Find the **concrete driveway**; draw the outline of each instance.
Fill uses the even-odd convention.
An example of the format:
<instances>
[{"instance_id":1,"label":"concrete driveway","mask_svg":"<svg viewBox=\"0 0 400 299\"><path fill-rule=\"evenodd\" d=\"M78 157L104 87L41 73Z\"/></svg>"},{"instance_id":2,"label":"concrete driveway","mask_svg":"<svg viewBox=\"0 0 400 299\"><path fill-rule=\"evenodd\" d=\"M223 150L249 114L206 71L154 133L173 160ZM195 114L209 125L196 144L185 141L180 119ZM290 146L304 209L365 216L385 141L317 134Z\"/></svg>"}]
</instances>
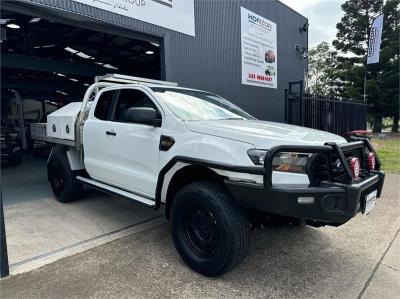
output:
<instances>
[{"instance_id":1,"label":"concrete driveway","mask_svg":"<svg viewBox=\"0 0 400 299\"><path fill-rule=\"evenodd\" d=\"M399 198L400 175L388 175L383 195L372 215L368 216L361 215L339 228L285 227L260 229L253 233L250 251L246 260L236 269L220 278L212 279L201 276L188 269L181 261L175 250L169 235L169 225L162 225L92 249L61 260L36 270L0 281L0 293L3 298L51 297L55 298L110 297L168 297L190 298L209 297L335 298L400 298L400 202Z\"/></svg>"},{"instance_id":2,"label":"concrete driveway","mask_svg":"<svg viewBox=\"0 0 400 299\"><path fill-rule=\"evenodd\" d=\"M46 157L35 157L27 156L22 164L16 167L1 168L5 221L10 269L11 273L20 273L83 250L128 235L130 231L138 231L143 224L149 225L154 218L163 215L162 209L156 212L146 207L92 190L86 190L82 199L66 204L60 203L55 199L47 180Z\"/></svg>"}]
</instances>

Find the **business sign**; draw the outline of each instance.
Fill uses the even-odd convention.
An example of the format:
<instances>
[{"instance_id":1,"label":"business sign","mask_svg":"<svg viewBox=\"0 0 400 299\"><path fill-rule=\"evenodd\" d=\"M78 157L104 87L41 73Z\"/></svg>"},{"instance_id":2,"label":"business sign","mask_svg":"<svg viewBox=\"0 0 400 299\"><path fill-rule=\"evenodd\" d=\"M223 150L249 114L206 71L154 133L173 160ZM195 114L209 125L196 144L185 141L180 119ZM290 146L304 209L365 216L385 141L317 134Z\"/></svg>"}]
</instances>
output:
<instances>
[{"instance_id":1,"label":"business sign","mask_svg":"<svg viewBox=\"0 0 400 299\"><path fill-rule=\"evenodd\" d=\"M194 0L74 0L74 1L115 13L163 27L193 36L195 36L194 5Z\"/></svg>"},{"instance_id":2,"label":"business sign","mask_svg":"<svg viewBox=\"0 0 400 299\"><path fill-rule=\"evenodd\" d=\"M374 21L371 27L369 37L368 43L367 64L379 63L379 57L381 40L383 23L383 19L384 15L382 14L378 16L377 16Z\"/></svg>"},{"instance_id":3,"label":"business sign","mask_svg":"<svg viewBox=\"0 0 400 299\"><path fill-rule=\"evenodd\" d=\"M242 67L242 84L250 85L268 88L277 88L277 33L276 24L242 7L241 8L241 45Z\"/></svg>"}]
</instances>

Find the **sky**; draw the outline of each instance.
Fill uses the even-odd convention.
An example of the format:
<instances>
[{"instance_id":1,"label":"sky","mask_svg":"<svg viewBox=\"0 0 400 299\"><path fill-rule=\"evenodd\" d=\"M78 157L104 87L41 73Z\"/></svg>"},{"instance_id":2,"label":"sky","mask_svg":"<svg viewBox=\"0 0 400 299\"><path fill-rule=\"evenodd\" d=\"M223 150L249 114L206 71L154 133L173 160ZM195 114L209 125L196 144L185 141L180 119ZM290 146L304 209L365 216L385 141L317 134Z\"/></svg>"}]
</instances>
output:
<instances>
[{"instance_id":1,"label":"sky","mask_svg":"<svg viewBox=\"0 0 400 299\"><path fill-rule=\"evenodd\" d=\"M279 0L308 18L309 22L309 48L314 47L324 40L330 44L336 38L336 25L340 20L344 14L341 8L341 3L342 5L346 0Z\"/></svg>"}]
</instances>

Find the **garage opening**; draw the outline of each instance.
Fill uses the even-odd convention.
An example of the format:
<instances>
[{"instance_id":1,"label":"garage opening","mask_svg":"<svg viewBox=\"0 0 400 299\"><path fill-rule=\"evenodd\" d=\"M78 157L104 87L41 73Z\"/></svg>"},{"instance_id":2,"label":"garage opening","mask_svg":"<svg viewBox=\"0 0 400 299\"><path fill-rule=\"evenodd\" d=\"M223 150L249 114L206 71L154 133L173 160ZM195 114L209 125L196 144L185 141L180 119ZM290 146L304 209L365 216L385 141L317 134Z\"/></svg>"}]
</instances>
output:
<instances>
[{"instance_id":1,"label":"garage opening","mask_svg":"<svg viewBox=\"0 0 400 299\"><path fill-rule=\"evenodd\" d=\"M94 241L98 243L102 237L110 238L114 233L120 234L125 231L153 220L162 214L121 199L112 198L103 194L90 190L84 200L65 205L57 202L54 198L47 180L46 161L51 145L30 140L29 135L30 123L45 122L48 114L71 102L81 101L87 87L94 82L94 77L112 73L116 73L153 79L163 79L162 50L162 40L149 36L138 38L134 35L104 32L83 27L83 23L76 22L81 26L74 26L36 16L28 15L1 9L1 148L2 192L4 204L9 260L11 268L60 252Z\"/></svg>"},{"instance_id":2,"label":"garage opening","mask_svg":"<svg viewBox=\"0 0 400 299\"><path fill-rule=\"evenodd\" d=\"M33 98L57 101L79 101L86 87L93 82L93 77L109 73L118 73L154 79L161 79L160 55L160 44L156 39L152 41L133 39L125 36L113 35L80 27L76 27L50 21L40 18L1 10L2 28L5 32L5 39L2 44L2 89L14 89L19 91L23 98Z\"/></svg>"}]
</instances>

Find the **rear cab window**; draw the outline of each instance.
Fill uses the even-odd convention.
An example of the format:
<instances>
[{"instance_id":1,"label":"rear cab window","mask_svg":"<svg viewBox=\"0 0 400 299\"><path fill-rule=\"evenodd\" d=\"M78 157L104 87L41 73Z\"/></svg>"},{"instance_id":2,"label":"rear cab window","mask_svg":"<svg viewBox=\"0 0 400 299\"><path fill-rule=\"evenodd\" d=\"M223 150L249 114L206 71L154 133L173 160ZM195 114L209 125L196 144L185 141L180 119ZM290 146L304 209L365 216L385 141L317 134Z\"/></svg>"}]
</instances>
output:
<instances>
[{"instance_id":1,"label":"rear cab window","mask_svg":"<svg viewBox=\"0 0 400 299\"><path fill-rule=\"evenodd\" d=\"M112 105L116 92L115 90L112 90L108 91L102 92L99 98L94 112L94 116L98 119L103 120L110 120Z\"/></svg>"}]
</instances>

